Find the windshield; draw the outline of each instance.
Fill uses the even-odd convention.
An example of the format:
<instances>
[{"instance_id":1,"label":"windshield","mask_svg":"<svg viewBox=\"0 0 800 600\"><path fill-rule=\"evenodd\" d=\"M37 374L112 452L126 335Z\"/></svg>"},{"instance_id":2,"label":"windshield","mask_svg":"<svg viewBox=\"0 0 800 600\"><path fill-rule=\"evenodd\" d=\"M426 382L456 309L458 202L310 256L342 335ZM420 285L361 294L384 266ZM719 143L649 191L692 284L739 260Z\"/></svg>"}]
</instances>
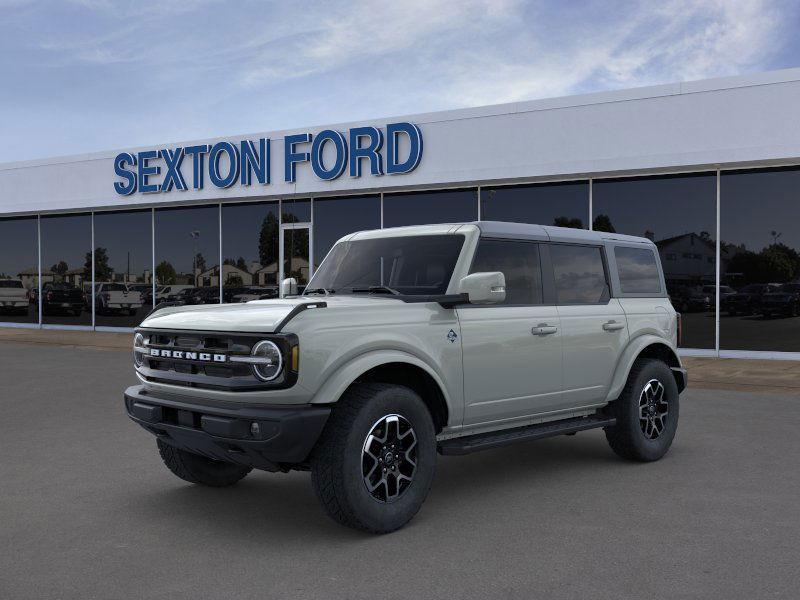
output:
<instances>
[{"instance_id":1,"label":"windshield","mask_svg":"<svg viewBox=\"0 0 800 600\"><path fill-rule=\"evenodd\" d=\"M421 235L417 236L400 236L339 242L331 251L308 284L306 294L324 290L330 293L397 293L405 295L440 295L446 292L454 268L464 242L464 237L460 235Z\"/></svg>"}]
</instances>

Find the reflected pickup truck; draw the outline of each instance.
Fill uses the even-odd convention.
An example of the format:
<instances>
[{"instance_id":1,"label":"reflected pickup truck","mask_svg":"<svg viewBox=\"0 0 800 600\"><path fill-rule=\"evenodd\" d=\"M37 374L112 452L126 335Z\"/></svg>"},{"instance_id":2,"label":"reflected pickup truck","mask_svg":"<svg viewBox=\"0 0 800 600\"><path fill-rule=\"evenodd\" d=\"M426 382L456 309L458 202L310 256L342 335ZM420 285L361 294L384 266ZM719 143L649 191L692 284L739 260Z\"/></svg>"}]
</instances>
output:
<instances>
[{"instance_id":1,"label":"reflected pickup truck","mask_svg":"<svg viewBox=\"0 0 800 600\"><path fill-rule=\"evenodd\" d=\"M4 313L10 313L14 312L27 314L28 310L29 300L28 291L24 286L22 281L18 279L0 279L0 310Z\"/></svg>"},{"instance_id":2,"label":"reflected pickup truck","mask_svg":"<svg viewBox=\"0 0 800 600\"><path fill-rule=\"evenodd\" d=\"M312 485L327 514L342 525L381 534L401 528L420 510L433 481L437 454L458 455L600 428L614 453L631 461L655 461L666 455L677 431L680 395L687 382L677 351L680 319L669 300L657 249L649 239L555 227L494 222L474 222L365 231L345 236L334 245L300 296L292 279L281 282L281 298L235 304L164 308L149 315L134 334L133 360L139 384L124 391L125 407L130 418L154 436L165 466L183 481L210 486L231 486L255 469L274 472L310 470Z\"/></svg>"}]
</instances>

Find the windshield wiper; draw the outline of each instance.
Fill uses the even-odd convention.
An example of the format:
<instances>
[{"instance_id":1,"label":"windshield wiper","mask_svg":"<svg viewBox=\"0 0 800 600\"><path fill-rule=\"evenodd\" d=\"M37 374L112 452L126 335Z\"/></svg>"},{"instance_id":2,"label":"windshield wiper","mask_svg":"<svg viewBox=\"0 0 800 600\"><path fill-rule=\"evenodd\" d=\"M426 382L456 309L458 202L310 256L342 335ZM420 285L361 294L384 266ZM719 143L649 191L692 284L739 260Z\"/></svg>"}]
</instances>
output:
<instances>
[{"instance_id":1,"label":"windshield wiper","mask_svg":"<svg viewBox=\"0 0 800 600\"><path fill-rule=\"evenodd\" d=\"M373 286L357 288L352 288L352 293L379 293L397 295L402 295L399 291L387 286L377 285L378 286Z\"/></svg>"},{"instance_id":2,"label":"windshield wiper","mask_svg":"<svg viewBox=\"0 0 800 600\"><path fill-rule=\"evenodd\" d=\"M335 289L327 289L323 287L319 287L317 288L313 288L305 290L303 295L318 294L331 295L335 293Z\"/></svg>"}]
</instances>

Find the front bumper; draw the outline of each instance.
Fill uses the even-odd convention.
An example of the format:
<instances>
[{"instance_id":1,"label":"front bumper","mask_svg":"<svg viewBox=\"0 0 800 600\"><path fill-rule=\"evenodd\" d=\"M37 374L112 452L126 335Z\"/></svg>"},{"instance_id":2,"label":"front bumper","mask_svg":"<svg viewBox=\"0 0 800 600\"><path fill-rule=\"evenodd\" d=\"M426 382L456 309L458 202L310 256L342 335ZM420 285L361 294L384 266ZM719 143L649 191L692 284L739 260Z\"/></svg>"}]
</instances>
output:
<instances>
[{"instance_id":1,"label":"front bumper","mask_svg":"<svg viewBox=\"0 0 800 600\"><path fill-rule=\"evenodd\" d=\"M165 443L213 459L231 462L269 471L276 471L286 466L305 462L330 415L330 407L311 405L274 405L268 406L247 404L235 405L212 405L196 403L183 397L149 392L141 385L128 387L124 394L126 410L130 418Z\"/></svg>"}]
</instances>

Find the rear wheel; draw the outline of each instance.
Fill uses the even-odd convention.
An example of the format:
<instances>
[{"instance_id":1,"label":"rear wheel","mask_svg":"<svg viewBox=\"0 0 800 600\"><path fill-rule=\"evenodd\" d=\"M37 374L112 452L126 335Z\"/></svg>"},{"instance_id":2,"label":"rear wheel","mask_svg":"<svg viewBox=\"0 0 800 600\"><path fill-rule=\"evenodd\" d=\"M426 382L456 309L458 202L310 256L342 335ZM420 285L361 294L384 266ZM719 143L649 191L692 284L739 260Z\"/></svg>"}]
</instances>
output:
<instances>
[{"instance_id":1,"label":"rear wheel","mask_svg":"<svg viewBox=\"0 0 800 600\"><path fill-rule=\"evenodd\" d=\"M340 524L373 533L388 533L405 525L418 511L426 498L434 476L436 456L435 432L431 416L425 404L415 392L403 386L375 383L355 385L338 401L313 452L311 468L314 489L328 515Z\"/></svg>"},{"instance_id":2,"label":"rear wheel","mask_svg":"<svg viewBox=\"0 0 800 600\"><path fill-rule=\"evenodd\" d=\"M631 460L646 462L660 459L669 449L676 433L679 413L679 394L676 382L669 367L663 361L648 359L639 359L632 368L627 383L620 396L612 405L612 411L617 420L616 426L605 429L607 439L613 451L621 457Z\"/></svg>"},{"instance_id":3,"label":"rear wheel","mask_svg":"<svg viewBox=\"0 0 800 600\"><path fill-rule=\"evenodd\" d=\"M173 474L187 482L214 487L225 487L235 484L250 472L251 468L223 461L214 460L176 448L157 439L159 453L164 463Z\"/></svg>"}]
</instances>

